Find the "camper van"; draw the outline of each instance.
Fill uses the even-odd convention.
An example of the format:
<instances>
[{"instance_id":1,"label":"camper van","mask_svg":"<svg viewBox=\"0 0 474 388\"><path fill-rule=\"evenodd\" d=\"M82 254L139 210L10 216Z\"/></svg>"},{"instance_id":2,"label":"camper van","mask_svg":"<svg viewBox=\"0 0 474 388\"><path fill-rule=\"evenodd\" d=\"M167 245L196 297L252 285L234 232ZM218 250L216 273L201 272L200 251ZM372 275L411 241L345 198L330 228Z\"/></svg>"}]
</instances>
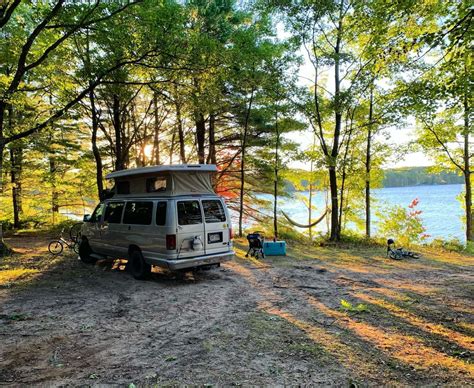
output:
<instances>
[{"instance_id":1,"label":"camper van","mask_svg":"<svg viewBox=\"0 0 474 388\"><path fill-rule=\"evenodd\" d=\"M116 182L109 198L99 203L92 214L85 216L81 232L79 255L83 262L92 263L101 258L107 257L128 258L128 266L135 279L145 279L151 271L151 266L155 265L173 270L183 270L201 267L217 266L233 257L231 220L224 200L215 194L211 182L211 177L217 170L215 165L172 165L170 166L156 166L117 171L107 175L105 179L112 179Z\"/></svg>"}]
</instances>

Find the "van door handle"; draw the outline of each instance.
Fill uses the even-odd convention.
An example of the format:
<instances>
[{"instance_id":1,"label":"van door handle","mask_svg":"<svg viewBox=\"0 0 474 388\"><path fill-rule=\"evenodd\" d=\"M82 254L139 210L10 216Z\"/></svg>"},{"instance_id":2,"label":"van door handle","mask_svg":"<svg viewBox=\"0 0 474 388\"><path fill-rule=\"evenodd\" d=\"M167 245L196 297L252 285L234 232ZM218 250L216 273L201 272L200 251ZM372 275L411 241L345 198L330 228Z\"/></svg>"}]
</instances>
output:
<instances>
[{"instance_id":1,"label":"van door handle","mask_svg":"<svg viewBox=\"0 0 474 388\"><path fill-rule=\"evenodd\" d=\"M128 230L131 230L131 226L128 226Z\"/></svg>"}]
</instances>

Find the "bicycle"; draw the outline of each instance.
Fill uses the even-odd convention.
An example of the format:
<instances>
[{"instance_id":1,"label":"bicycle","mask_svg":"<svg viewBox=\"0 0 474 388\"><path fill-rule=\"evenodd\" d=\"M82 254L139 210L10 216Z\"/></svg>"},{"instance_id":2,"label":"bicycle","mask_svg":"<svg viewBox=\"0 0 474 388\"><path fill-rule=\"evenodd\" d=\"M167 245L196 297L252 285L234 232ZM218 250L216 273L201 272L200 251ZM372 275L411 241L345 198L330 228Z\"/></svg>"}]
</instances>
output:
<instances>
[{"instance_id":1,"label":"bicycle","mask_svg":"<svg viewBox=\"0 0 474 388\"><path fill-rule=\"evenodd\" d=\"M387 256L391 259L397 260L401 260L403 258L408 257L416 259L420 258L420 254L406 250L402 248L394 248L395 241L392 239L388 239L387 242Z\"/></svg>"},{"instance_id":2,"label":"bicycle","mask_svg":"<svg viewBox=\"0 0 474 388\"><path fill-rule=\"evenodd\" d=\"M69 231L69 235L71 240L74 241L79 241L81 236L81 229L83 224L84 223L80 222L72 225Z\"/></svg>"},{"instance_id":3,"label":"bicycle","mask_svg":"<svg viewBox=\"0 0 474 388\"><path fill-rule=\"evenodd\" d=\"M48 250L51 254L56 256L61 254L64 249L64 244L70 249L72 249L75 253L79 254L79 250L80 242L79 244L80 236L80 231L81 230L77 231L77 223L71 227L69 233L72 240L69 241L63 238L64 228L62 229L58 239L50 241L48 246Z\"/></svg>"}]
</instances>

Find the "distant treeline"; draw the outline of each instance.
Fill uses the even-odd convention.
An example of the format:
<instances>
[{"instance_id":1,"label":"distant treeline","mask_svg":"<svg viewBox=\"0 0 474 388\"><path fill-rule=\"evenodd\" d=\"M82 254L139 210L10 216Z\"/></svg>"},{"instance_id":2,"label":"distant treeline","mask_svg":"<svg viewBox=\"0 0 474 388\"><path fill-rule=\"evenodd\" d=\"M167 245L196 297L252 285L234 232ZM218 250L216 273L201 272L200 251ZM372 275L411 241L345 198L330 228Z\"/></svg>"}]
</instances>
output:
<instances>
[{"instance_id":1,"label":"distant treeline","mask_svg":"<svg viewBox=\"0 0 474 388\"><path fill-rule=\"evenodd\" d=\"M427 167L407 167L409 168L389 169L384 171L383 187L401 187L408 186L431 185L456 184L460 184L464 183L462 175L460 176L453 172L449 172L431 173Z\"/></svg>"}]
</instances>

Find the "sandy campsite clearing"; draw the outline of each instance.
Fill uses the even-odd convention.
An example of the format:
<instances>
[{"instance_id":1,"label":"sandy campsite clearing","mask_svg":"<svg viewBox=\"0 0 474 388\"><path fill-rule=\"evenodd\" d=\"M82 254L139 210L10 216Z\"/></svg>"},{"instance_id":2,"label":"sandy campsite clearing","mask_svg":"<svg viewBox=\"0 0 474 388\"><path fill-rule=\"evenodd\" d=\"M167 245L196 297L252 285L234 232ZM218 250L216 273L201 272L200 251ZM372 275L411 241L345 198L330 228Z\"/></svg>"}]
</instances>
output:
<instances>
[{"instance_id":1,"label":"sandy campsite clearing","mask_svg":"<svg viewBox=\"0 0 474 388\"><path fill-rule=\"evenodd\" d=\"M148 281L135 281L125 270L122 262L103 261L94 266L84 265L71 253L54 259L47 252L47 237L17 236L6 240L16 251L12 257L0 259L0 385L101 385L105 384L166 385L188 384L211 385L294 385L298 384L365 385L458 385L474 384L474 310L474 259L455 253L425 251L423 258L395 261L384 258L384 248L348 246L340 248L294 246L287 257L269 257L261 261L244 258L244 246L237 243L235 260L218 269L180 276L159 270Z\"/></svg>"}]
</instances>

